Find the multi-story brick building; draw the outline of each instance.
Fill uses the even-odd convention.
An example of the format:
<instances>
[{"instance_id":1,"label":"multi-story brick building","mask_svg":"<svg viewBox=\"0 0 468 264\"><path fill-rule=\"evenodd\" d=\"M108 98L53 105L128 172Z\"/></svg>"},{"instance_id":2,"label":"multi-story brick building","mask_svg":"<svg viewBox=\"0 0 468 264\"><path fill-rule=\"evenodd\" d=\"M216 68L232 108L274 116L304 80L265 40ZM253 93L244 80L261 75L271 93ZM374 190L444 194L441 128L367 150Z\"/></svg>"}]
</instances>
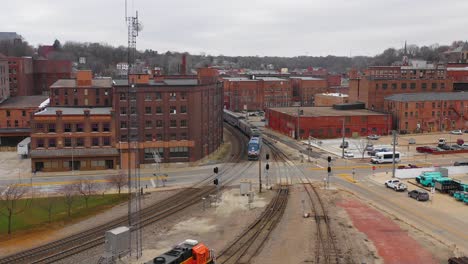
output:
<instances>
[{"instance_id":1,"label":"multi-story brick building","mask_svg":"<svg viewBox=\"0 0 468 264\"><path fill-rule=\"evenodd\" d=\"M0 53L0 103L9 98L10 97L9 82L9 72L8 61L7 57Z\"/></svg>"},{"instance_id":2,"label":"multi-story brick building","mask_svg":"<svg viewBox=\"0 0 468 264\"><path fill-rule=\"evenodd\" d=\"M112 107L113 94L112 93L112 79L108 77L98 78L93 78L91 71L86 70L76 72L76 79L64 79L56 81L50 88L50 102L51 106L56 107L61 106L70 107L74 106L75 107L81 106L82 107Z\"/></svg>"},{"instance_id":3,"label":"multi-story brick building","mask_svg":"<svg viewBox=\"0 0 468 264\"><path fill-rule=\"evenodd\" d=\"M446 92L453 92L453 83L451 79L447 77L446 67L442 65L432 65L423 63L413 66L378 66L370 67L361 75L356 74L356 72L350 72L349 91L349 102L361 102L365 103L367 109L380 111L384 111L384 98L394 94L409 93Z\"/></svg>"},{"instance_id":4,"label":"multi-story brick building","mask_svg":"<svg viewBox=\"0 0 468 264\"><path fill-rule=\"evenodd\" d=\"M314 99L316 94L328 92L328 86L329 88L328 82L326 78L306 77L290 77L291 81L293 93L293 101L300 102L302 106L310 106L314 105Z\"/></svg>"},{"instance_id":5,"label":"multi-story brick building","mask_svg":"<svg viewBox=\"0 0 468 264\"><path fill-rule=\"evenodd\" d=\"M115 80L114 93L114 102L117 142L116 146L121 152L122 167L127 166L129 157L128 151L129 133L130 129L137 127L137 138L130 141L138 141L138 160L140 164L149 163L154 163L153 151L158 153L161 158L162 162L182 162L195 161L211 153L218 148L222 141L223 133L223 121L222 117L223 101L223 87L217 80L217 72L213 69L200 69L198 75L191 78L178 79L174 76L158 81L151 80L142 76L138 78L132 78L137 93L129 93L128 80ZM131 124L131 115L136 115L136 124ZM136 105L135 109L132 105Z\"/></svg>"},{"instance_id":6,"label":"multi-story brick building","mask_svg":"<svg viewBox=\"0 0 468 264\"><path fill-rule=\"evenodd\" d=\"M48 101L46 96L18 96L16 97L12 97L0 104L0 145L10 145L14 146L22 139L29 136L31 132L31 128L30 123L32 114L42 109L48 105Z\"/></svg>"},{"instance_id":7,"label":"multi-story brick building","mask_svg":"<svg viewBox=\"0 0 468 264\"><path fill-rule=\"evenodd\" d=\"M34 71L33 75L34 79L34 94L39 95L49 95L49 87L53 84L60 79L72 79L72 61L60 60L34 59L33 62L33 67Z\"/></svg>"},{"instance_id":8,"label":"multi-story brick building","mask_svg":"<svg viewBox=\"0 0 468 264\"><path fill-rule=\"evenodd\" d=\"M118 164L119 160L118 158L119 154L115 146L115 127L113 121L113 112L111 107L98 107L94 108L78 107L49 107L44 110L38 112L33 115L32 123L31 142L31 161L32 171L52 171L114 169Z\"/></svg>"},{"instance_id":9,"label":"multi-story brick building","mask_svg":"<svg viewBox=\"0 0 468 264\"><path fill-rule=\"evenodd\" d=\"M348 103L348 96L347 94L337 93L324 93L322 94L316 94L315 97L315 106L332 106L336 104L339 104Z\"/></svg>"},{"instance_id":10,"label":"multi-story brick building","mask_svg":"<svg viewBox=\"0 0 468 264\"><path fill-rule=\"evenodd\" d=\"M235 111L246 110L263 110L266 108L270 107L291 106L292 94L291 82L286 79L275 77L256 77L233 77L223 78L224 94L224 104L227 109Z\"/></svg>"},{"instance_id":11,"label":"multi-story brick building","mask_svg":"<svg viewBox=\"0 0 468 264\"><path fill-rule=\"evenodd\" d=\"M33 61L31 57L8 57L9 75L9 80L10 96L23 96L34 95L33 86Z\"/></svg>"},{"instance_id":12,"label":"multi-story brick building","mask_svg":"<svg viewBox=\"0 0 468 264\"><path fill-rule=\"evenodd\" d=\"M346 137L357 136L366 136L370 134L377 134L386 135L391 130L392 124L391 114L384 114L362 109L352 110L338 110L331 107L289 107L287 108L274 108L268 109L266 113L267 125L268 127L281 133L295 138L299 130L300 138L306 139L310 136L316 138L337 138L342 137L343 121L344 123Z\"/></svg>"},{"instance_id":13,"label":"multi-story brick building","mask_svg":"<svg viewBox=\"0 0 468 264\"><path fill-rule=\"evenodd\" d=\"M456 129L463 129L468 128L466 125L468 120L468 93L460 92L454 92L450 93L427 93L405 94L397 94L385 98L385 110L393 115L393 122L397 130L410 133L419 132L425 132L440 131Z\"/></svg>"}]
</instances>

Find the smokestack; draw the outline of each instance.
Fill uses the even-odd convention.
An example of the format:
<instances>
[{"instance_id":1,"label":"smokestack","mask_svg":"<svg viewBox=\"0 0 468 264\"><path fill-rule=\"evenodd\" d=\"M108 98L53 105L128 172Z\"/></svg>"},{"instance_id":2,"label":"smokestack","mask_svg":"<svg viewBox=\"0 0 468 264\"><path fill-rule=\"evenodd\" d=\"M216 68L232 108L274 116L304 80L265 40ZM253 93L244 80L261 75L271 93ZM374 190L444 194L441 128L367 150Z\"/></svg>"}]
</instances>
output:
<instances>
[{"instance_id":1,"label":"smokestack","mask_svg":"<svg viewBox=\"0 0 468 264\"><path fill-rule=\"evenodd\" d=\"M180 72L181 75L186 75L186 54L184 54L186 53L182 54L182 62Z\"/></svg>"}]
</instances>

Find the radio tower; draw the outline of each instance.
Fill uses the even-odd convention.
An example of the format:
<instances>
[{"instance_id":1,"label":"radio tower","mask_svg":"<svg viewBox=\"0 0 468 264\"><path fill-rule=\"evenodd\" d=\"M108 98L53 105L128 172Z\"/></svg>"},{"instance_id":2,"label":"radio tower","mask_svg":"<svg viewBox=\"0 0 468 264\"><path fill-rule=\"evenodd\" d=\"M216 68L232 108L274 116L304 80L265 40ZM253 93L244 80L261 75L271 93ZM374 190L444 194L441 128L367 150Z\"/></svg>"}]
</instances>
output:
<instances>
[{"instance_id":1,"label":"radio tower","mask_svg":"<svg viewBox=\"0 0 468 264\"><path fill-rule=\"evenodd\" d=\"M127 1L125 1L125 18L128 28L128 72L127 76L128 80L127 103L128 145L128 153L127 157L128 167L128 188L129 192L128 213L128 224L131 230L130 241L130 256L135 257L138 259L142 256L142 234L140 218L141 204L141 190L140 181L138 141L139 135L138 126L139 106L138 102L137 89L131 74L135 73L136 42L136 38L140 29L140 25L138 19L138 12L136 11L135 16L127 16Z\"/></svg>"}]
</instances>

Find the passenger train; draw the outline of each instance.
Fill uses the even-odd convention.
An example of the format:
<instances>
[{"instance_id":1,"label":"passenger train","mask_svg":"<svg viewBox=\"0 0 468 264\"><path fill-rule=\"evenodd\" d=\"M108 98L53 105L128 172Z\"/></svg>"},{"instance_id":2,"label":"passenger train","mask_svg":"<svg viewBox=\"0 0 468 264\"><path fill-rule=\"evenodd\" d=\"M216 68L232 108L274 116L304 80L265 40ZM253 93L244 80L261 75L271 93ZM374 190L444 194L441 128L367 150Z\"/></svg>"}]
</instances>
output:
<instances>
[{"instance_id":1,"label":"passenger train","mask_svg":"<svg viewBox=\"0 0 468 264\"><path fill-rule=\"evenodd\" d=\"M262 144L261 135L260 130L256 127L251 125L247 122L242 114L233 112L228 110L224 109L223 117L226 122L233 126L237 128L250 138L248 145L248 160L258 160Z\"/></svg>"}]
</instances>

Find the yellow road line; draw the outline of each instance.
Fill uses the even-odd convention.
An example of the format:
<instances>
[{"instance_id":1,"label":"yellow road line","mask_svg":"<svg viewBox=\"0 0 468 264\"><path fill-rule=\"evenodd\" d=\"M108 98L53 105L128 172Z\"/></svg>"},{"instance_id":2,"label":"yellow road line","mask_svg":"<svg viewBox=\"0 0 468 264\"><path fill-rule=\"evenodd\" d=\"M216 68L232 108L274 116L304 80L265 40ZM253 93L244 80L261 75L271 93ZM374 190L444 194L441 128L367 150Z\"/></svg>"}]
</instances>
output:
<instances>
[{"instance_id":1,"label":"yellow road line","mask_svg":"<svg viewBox=\"0 0 468 264\"><path fill-rule=\"evenodd\" d=\"M343 173L342 174L338 174L336 175L343 179L347 181L352 183L356 183L356 181L352 178L351 174Z\"/></svg>"}]
</instances>

